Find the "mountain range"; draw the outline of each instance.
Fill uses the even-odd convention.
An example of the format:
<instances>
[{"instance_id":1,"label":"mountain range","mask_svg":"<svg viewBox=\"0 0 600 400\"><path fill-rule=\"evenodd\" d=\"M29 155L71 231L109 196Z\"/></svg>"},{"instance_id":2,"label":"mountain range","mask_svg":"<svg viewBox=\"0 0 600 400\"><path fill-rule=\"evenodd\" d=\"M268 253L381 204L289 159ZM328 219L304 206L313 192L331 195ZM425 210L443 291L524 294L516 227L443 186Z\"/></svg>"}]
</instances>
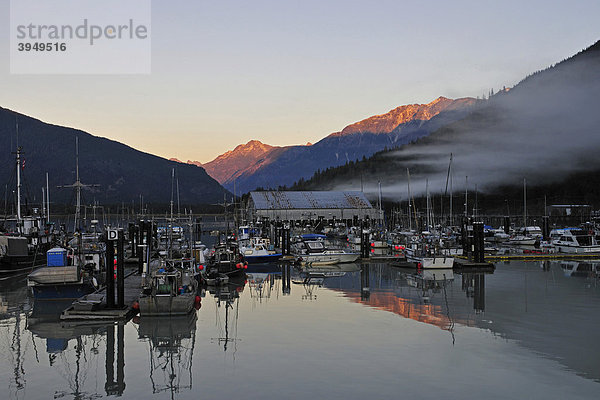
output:
<instances>
[{"instance_id":1,"label":"mountain range","mask_svg":"<svg viewBox=\"0 0 600 400\"><path fill-rule=\"evenodd\" d=\"M478 190L501 199L505 211L510 199L516 199L522 208L524 182L530 193L541 197L542 205L547 194L549 202L564 201L600 205L600 159L597 152L600 147L598 100L600 93L600 40L593 45L575 55L544 70L536 72L525 78L509 91L501 91L463 118L443 126L415 142L390 151L383 151L366 160L316 173L311 179L295 184L294 189L332 189L341 190L356 189L362 176L367 183L365 190L376 196L378 188L377 182L381 182L384 197L395 200L407 198L407 168L410 172L412 194L423 195L428 187L431 193L446 193L450 190Z\"/></svg>"},{"instance_id":2,"label":"mountain range","mask_svg":"<svg viewBox=\"0 0 600 400\"><path fill-rule=\"evenodd\" d=\"M42 194L41 189L46 183L45 176L48 171L52 202L68 203L73 200L73 189L58 189L57 186L73 184L76 179L76 137L79 142L79 167L81 181L85 184L97 184L97 186L84 188L83 199L87 204L97 199L101 204L132 203L139 204L140 196L148 203L168 203L171 199L172 170L175 169L181 203L192 205L222 202L225 195L230 193L198 166L178 163L137 150L118 142L89 134L83 131L49 124L4 108L0 108L0 160L0 168L4 173L0 180L7 201L11 202L15 185L15 157L12 153L19 146L23 148L22 187L25 201L39 203Z\"/></svg>"},{"instance_id":3,"label":"mountain range","mask_svg":"<svg viewBox=\"0 0 600 400\"><path fill-rule=\"evenodd\" d=\"M258 187L273 188L280 186L289 185L298 180L310 177L315 171L368 157L380 150L397 147L414 141L429 134L444 125L462 118L481 105L482 101L472 98L451 99L440 97L427 104L414 104L400 106L384 114L373 116L350 125L338 132L333 133L314 144L278 147L269 145L253 140L221 155L212 161L202 165L210 175L231 191L242 193L250 191Z\"/></svg>"}]
</instances>

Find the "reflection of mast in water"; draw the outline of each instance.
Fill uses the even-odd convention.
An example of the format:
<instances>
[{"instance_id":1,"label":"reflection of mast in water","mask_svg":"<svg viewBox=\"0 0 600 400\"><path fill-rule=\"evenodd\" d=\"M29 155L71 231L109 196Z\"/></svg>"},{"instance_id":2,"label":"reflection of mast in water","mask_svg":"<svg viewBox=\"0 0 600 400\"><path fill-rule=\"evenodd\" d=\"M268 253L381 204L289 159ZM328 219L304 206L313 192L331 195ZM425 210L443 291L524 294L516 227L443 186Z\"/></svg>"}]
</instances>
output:
<instances>
[{"instance_id":1,"label":"reflection of mast in water","mask_svg":"<svg viewBox=\"0 0 600 400\"><path fill-rule=\"evenodd\" d=\"M0 351L5 358L9 358L12 365L13 376L9 384L10 395L18 398L19 394L23 394L26 387L25 370L24 363L26 350L29 348L28 343L22 343L26 340L22 334L22 325L23 321L22 316L28 311L29 307L27 292L27 287L24 283L23 277L0 279L1 288L0 297L0 326L4 329L0 334L1 339L0 344ZM11 320L14 318L14 326ZM25 319L25 326L27 323L27 319Z\"/></svg>"},{"instance_id":2,"label":"reflection of mast in water","mask_svg":"<svg viewBox=\"0 0 600 400\"><path fill-rule=\"evenodd\" d=\"M192 390L192 364L195 341L197 315L195 311L185 316L155 317L139 318L139 337L149 339L150 379L153 393L169 392L171 398L182 389ZM189 384L183 384L181 380L184 370L188 372ZM164 384L159 384L156 376L156 372L162 372Z\"/></svg>"},{"instance_id":3,"label":"reflection of mast in water","mask_svg":"<svg viewBox=\"0 0 600 400\"><path fill-rule=\"evenodd\" d=\"M314 274L309 272L306 273L298 279L291 281L295 284L301 284L305 290L305 294L301 296L302 300L316 300L317 296L314 292L315 288L323 286L324 278L321 274Z\"/></svg>"},{"instance_id":4,"label":"reflection of mast in water","mask_svg":"<svg viewBox=\"0 0 600 400\"><path fill-rule=\"evenodd\" d=\"M224 351L227 351L228 343L230 342L234 342L238 340L237 338L229 338L229 308L233 309L233 305L229 301L225 301L225 336L217 338L219 344L223 344ZM238 307L236 307L236 333L237 331L237 322L238 312L237 314ZM236 302L236 306L239 306L239 297ZM218 302L218 307L220 307L222 303Z\"/></svg>"},{"instance_id":5,"label":"reflection of mast in water","mask_svg":"<svg viewBox=\"0 0 600 400\"><path fill-rule=\"evenodd\" d=\"M21 344L21 315L18 311L15 316L15 324L10 349L11 347L11 354L13 357L14 366L13 371L15 388L17 393L25 388L26 381L24 377L25 376L25 372L23 364L23 358Z\"/></svg>"},{"instance_id":6,"label":"reflection of mast in water","mask_svg":"<svg viewBox=\"0 0 600 400\"><path fill-rule=\"evenodd\" d=\"M58 318L58 314L46 313L54 308L54 304L48 304L44 302L35 302L32 313L28 316L27 329L31 332L34 346L37 339L45 339L49 366L53 368L67 383L69 390L62 390L54 392L54 398L72 397L76 399L95 399L102 396L95 392L90 393L85 391L87 377L94 373L93 368L97 368L98 348L104 327L91 325L64 325ZM72 339L76 342L74 348L69 348L69 343ZM37 355L37 346L36 351L36 358L39 362ZM57 303L60 307L61 302Z\"/></svg>"},{"instance_id":7,"label":"reflection of mast in water","mask_svg":"<svg viewBox=\"0 0 600 400\"><path fill-rule=\"evenodd\" d=\"M245 288L246 280L230 280L227 285L215 287L209 287L209 291L214 297L216 301L215 313L216 323L219 329L220 336L210 340L216 341L219 345L223 344L223 350L227 352L230 341L236 344L240 339L237 338L237 323L239 315L239 300L240 294ZM234 303L235 305L235 317L233 325L233 337L230 337L230 310L234 312ZM225 323L223 328L219 312L223 308L223 304L225 311ZM238 347L234 346L234 356Z\"/></svg>"},{"instance_id":8,"label":"reflection of mast in water","mask_svg":"<svg viewBox=\"0 0 600 400\"><path fill-rule=\"evenodd\" d=\"M274 274L267 274L249 273L247 274L249 282L248 283L251 297L254 301L258 301L258 303L262 303L263 299L269 299L274 288L277 294L278 289L275 284L276 280Z\"/></svg>"}]
</instances>

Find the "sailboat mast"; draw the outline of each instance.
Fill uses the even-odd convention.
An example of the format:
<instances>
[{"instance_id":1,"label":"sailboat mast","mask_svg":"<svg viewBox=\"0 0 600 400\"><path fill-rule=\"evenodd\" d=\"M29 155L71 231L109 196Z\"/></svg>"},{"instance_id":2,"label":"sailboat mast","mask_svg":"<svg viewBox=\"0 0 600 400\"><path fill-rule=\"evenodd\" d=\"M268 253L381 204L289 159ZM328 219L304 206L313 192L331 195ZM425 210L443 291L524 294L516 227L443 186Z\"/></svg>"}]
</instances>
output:
<instances>
[{"instance_id":1,"label":"sailboat mast","mask_svg":"<svg viewBox=\"0 0 600 400\"><path fill-rule=\"evenodd\" d=\"M180 217L180 196L179 185L178 176L176 181L177 195L177 208L178 220Z\"/></svg>"},{"instance_id":2,"label":"sailboat mast","mask_svg":"<svg viewBox=\"0 0 600 400\"><path fill-rule=\"evenodd\" d=\"M21 149L22 148L18 147L16 153L16 168L17 190L17 228L18 232L21 232L21 218L22 220L21 211L21 178L20 174L21 168L21 161L20 159Z\"/></svg>"},{"instance_id":3,"label":"sailboat mast","mask_svg":"<svg viewBox=\"0 0 600 400\"><path fill-rule=\"evenodd\" d=\"M468 217L468 176L466 176L465 179L466 184L465 185L465 217Z\"/></svg>"},{"instance_id":4,"label":"sailboat mast","mask_svg":"<svg viewBox=\"0 0 600 400\"><path fill-rule=\"evenodd\" d=\"M523 179L524 195L524 208L523 212L524 220L524 227L528 226L527 225L527 208L526 189L526 178Z\"/></svg>"},{"instance_id":5,"label":"sailboat mast","mask_svg":"<svg viewBox=\"0 0 600 400\"><path fill-rule=\"evenodd\" d=\"M81 184L79 174L79 155L78 136L76 136L76 202L77 200L76 207L75 222L74 231L76 231L79 227L80 216L81 210Z\"/></svg>"},{"instance_id":6,"label":"sailboat mast","mask_svg":"<svg viewBox=\"0 0 600 400\"><path fill-rule=\"evenodd\" d=\"M475 202L473 212L473 217L476 218L477 218L477 194L478 196L477 189L477 184L475 184Z\"/></svg>"},{"instance_id":7,"label":"sailboat mast","mask_svg":"<svg viewBox=\"0 0 600 400\"><path fill-rule=\"evenodd\" d=\"M425 230L429 231L430 227L430 199L429 192L428 179L426 179L426 197L427 217L427 229Z\"/></svg>"},{"instance_id":8,"label":"sailboat mast","mask_svg":"<svg viewBox=\"0 0 600 400\"><path fill-rule=\"evenodd\" d=\"M50 221L50 205L49 188L49 184L48 171L46 174L46 213L47 223L51 222Z\"/></svg>"},{"instance_id":9,"label":"sailboat mast","mask_svg":"<svg viewBox=\"0 0 600 400\"><path fill-rule=\"evenodd\" d=\"M411 200L410 181L410 177L409 170L407 167L407 177L408 197L408 213L409 227L409 231L412 231L412 222L410 210L411 210Z\"/></svg>"},{"instance_id":10,"label":"sailboat mast","mask_svg":"<svg viewBox=\"0 0 600 400\"><path fill-rule=\"evenodd\" d=\"M379 195L379 215L381 223L383 223L383 219L382 204L382 198L381 187L381 183L382 182L378 181Z\"/></svg>"},{"instance_id":11,"label":"sailboat mast","mask_svg":"<svg viewBox=\"0 0 600 400\"><path fill-rule=\"evenodd\" d=\"M452 164L452 154L451 152L450 161L449 173L450 183L450 202L449 206L450 210L449 209L450 215L450 224L452 227L453 223L453 177L451 168Z\"/></svg>"},{"instance_id":12,"label":"sailboat mast","mask_svg":"<svg viewBox=\"0 0 600 400\"><path fill-rule=\"evenodd\" d=\"M175 176L174 171L174 167L172 170L172 189L171 193L170 210L170 222L168 226L168 237L169 243L168 245L169 259L172 259L172 241L173 221L173 217L174 195L174 178Z\"/></svg>"}]
</instances>

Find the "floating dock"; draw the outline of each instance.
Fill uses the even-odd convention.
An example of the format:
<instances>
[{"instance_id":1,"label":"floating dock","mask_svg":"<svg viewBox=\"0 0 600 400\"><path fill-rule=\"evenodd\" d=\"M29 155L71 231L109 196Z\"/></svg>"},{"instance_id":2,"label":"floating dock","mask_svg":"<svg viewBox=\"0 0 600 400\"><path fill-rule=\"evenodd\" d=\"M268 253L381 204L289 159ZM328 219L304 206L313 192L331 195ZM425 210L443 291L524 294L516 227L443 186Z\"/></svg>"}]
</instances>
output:
<instances>
[{"instance_id":1,"label":"floating dock","mask_svg":"<svg viewBox=\"0 0 600 400\"><path fill-rule=\"evenodd\" d=\"M570 253L526 253L524 254L505 254L485 255L485 260L493 262L517 260L528 261L560 260L600 260L600 253L588 253L584 254Z\"/></svg>"},{"instance_id":2,"label":"floating dock","mask_svg":"<svg viewBox=\"0 0 600 400\"><path fill-rule=\"evenodd\" d=\"M481 271L485 272L486 271L492 271L495 269L495 265L492 263L487 261L482 263L470 261L468 259L455 257L454 262L453 268L457 270L467 270L475 272Z\"/></svg>"},{"instance_id":3,"label":"floating dock","mask_svg":"<svg viewBox=\"0 0 600 400\"><path fill-rule=\"evenodd\" d=\"M106 288L103 288L91 294L84 296L76 301L68 308L62 312L60 318L62 321L95 322L111 322L126 321L133 317L138 311L133 308L133 304L138 301L141 291L141 276L134 271L128 274L124 279L124 301L125 305L122 309L116 308L108 309L106 299Z\"/></svg>"}]
</instances>

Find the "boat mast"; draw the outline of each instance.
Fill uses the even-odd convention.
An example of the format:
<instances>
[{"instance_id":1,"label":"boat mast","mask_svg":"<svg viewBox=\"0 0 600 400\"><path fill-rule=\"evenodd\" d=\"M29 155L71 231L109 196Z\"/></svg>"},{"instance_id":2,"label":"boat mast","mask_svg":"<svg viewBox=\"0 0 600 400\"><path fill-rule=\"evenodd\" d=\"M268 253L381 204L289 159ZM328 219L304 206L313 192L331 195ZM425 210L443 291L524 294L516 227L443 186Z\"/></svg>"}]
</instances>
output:
<instances>
[{"instance_id":1,"label":"boat mast","mask_svg":"<svg viewBox=\"0 0 600 400\"><path fill-rule=\"evenodd\" d=\"M524 219L524 227L527 227L527 210L526 191L526 178L523 179L524 195L524 209L523 213Z\"/></svg>"},{"instance_id":2,"label":"boat mast","mask_svg":"<svg viewBox=\"0 0 600 400\"><path fill-rule=\"evenodd\" d=\"M475 184L475 202L473 210L473 217L476 218L477 218L477 194L478 196L477 189L477 184Z\"/></svg>"},{"instance_id":3,"label":"boat mast","mask_svg":"<svg viewBox=\"0 0 600 400\"><path fill-rule=\"evenodd\" d=\"M382 225L383 224L383 220L382 203L382 198L381 187L381 183L382 182L378 181L379 195L379 217Z\"/></svg>"},{"instance_id":4,"label":"boat mast","mask_svg":"<svg viewBox=\"0 0 600 400\"><path fill-rule=\"evenodd\" d=\"M426 199L427 215L427 219L426 217L427 222L427 226L426 230L429 231L430 229L430 221L431 223L430 216L430 200L428 183L428 179L426 179Z\"/></svg>"},{"instance_id":5,"label":"boat mast","mask_svg":"<svg viewBox=\"0 0 600 400\"><path fill-rule=\"evenodd\" d=\"M409 227L409 231L412 231L412 222L410 210L411 210L411 200L410 181L410 175L408 167L407 169L407 176L408 196L408 213Z\"/></svg>"},{"instance_id":6,"label":"boat mast","mask_svg":"<svg viewBox=\"0 0 600 400\"><path fill-rule=\"evenodd\" d=\"M174 194L174 178L175 176L174 171L174 167L172 170L172 189L171 193L170 210L170 221L168 235L169 244L168 245L169 259L172 259L172 242L173 220L173 212L174 198L173 200Z\"/></svg>"},{"instance_id":7,"label":"boat mast","mask_svg":"<svg viewBox=\"0 0 600 400\"><path fill-rule=\"evenodd\" d=\"M51 222L50 221L50 203L49 190L49 186L48 171L46 174L46 213L47 223Z\"/></svg>"},{"instance_id":8,"label":"boat mast","mask_svg":"<svg viewBox=\"0 0 600 400\"><path fill-rule=\"evenodd\" d=\"M74 231L76 231L79 226L81 209L81 184L79 174L79 155L78 136L76 136L76 199L77 202L76 207L75 222Z\"/></svg>"},{"instance_id":9,"label":"boat mast","mask_svg":"<svg viewBox=\"0 0 600 400\"><path fill-rule=\"evenodd\" d=\"M91 187L98 187L98 184L82 184L80 180L79 171L79 151L78 136L76 136L76 182L70 185L66 185L56 186L59 188L75 188L76 194L76 207L74 227L74 231L80 228L81 210L81 192L82 188ZM49 203L49 196L48 201Z\"/></svg>"},{"instance_id":10,"label":"boat mast","mask_svg":"<svg viewBox=\"0 0 600 400\"><path fill-rule=\"evenodd\" d=\"M16 156L16 168L17 190L17 230L20 234L22 232L21 227L21 221L22 217L21 212L21 178L20 174L21 168L21 163L20 159L21 151L21 147L17 147ZM18 124L17 126L17 133L18 131Z\"/></svg>"},{"instance_id":11,"label":"boat mast","mask_svg":"<svg viewBox=\"0 0 600 400\"><path fill-rule=\"evenodd\" d=\"M465 179L466 184L465 189L465 216L467 219L468 215L468 176L466 176Z\"/></svg>"}]
</instances>

